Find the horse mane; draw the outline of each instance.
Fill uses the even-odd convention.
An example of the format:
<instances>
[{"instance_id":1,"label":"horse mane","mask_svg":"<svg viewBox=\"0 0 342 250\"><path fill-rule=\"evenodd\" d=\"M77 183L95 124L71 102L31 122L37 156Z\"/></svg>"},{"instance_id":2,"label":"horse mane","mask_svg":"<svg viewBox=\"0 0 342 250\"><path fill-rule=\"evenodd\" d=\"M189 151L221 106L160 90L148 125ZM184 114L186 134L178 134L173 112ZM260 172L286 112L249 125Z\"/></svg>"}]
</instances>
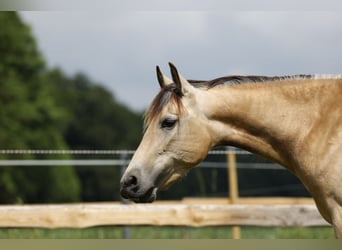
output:
<instances>
[{"instance_id":1,"label":"horse mane","mask_svg":"<svg viewBox=\"0 0 342 250\"><path fill-rule=\"evenodd\" d=\"M271 82L287 80L311 79L315 77L314 75L310 75L300 74L302 75L282 76L262 76L252 75L248 76L238 75L226 76L218 78L211 80L188 80L189 83L195 87L200 88L206 88L208 89L213 88L217 86L228 85L242 84L249 83L260 83Z\"/></svg>"}]
</instances>

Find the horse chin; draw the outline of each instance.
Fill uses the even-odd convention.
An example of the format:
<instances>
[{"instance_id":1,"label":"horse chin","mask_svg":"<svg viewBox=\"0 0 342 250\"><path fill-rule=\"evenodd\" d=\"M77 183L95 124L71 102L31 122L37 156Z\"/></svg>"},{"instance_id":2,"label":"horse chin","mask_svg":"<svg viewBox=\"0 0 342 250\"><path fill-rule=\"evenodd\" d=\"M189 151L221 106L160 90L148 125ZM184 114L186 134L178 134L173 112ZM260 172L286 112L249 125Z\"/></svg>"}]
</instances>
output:
<instances>
[{"instance_id":1,"label":"horse chin","mask_svg":"<svg viewBox=\"0 0 342 250\"><path fill-rule=\"evenodd\" d=\"M182 173L177 172L168 176L162 175L159 176L159 180L157 181L157 185L150 188L144 193L134 197L130 197L130 199L136 203L151 203L155 201L157 197L157 193L158 191L162 191L167 189L171 186L178 180L182 177Z\"/></svg>"},{"instance_id":2,"label":"horse chin","mask_svg":"<svg viewBox=\"0 0 342 250\"><path fill-rule=\"evenodd\" d=\"M157 196L157 188L153 187L149 189L148 189L146 193L144 195L137 197L131 198L134 202L139 203L151 203L156 200Z\"/></svg>"}]
</instances>

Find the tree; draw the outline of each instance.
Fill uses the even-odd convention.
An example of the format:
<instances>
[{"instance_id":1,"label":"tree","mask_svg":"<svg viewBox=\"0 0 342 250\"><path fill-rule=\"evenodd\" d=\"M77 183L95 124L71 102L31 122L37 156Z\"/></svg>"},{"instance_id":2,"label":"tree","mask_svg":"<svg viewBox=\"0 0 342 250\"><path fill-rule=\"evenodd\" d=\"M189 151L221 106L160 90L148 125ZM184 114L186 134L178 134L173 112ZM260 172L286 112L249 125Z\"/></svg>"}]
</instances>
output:
<instances>
[{"instance_id":1,"label":"tree","mask_svg":"<svg viewBox=\"0 0 342 250\"><path fill-rule=\"evenodd\" d=\"M57 107L53 95L51 86L47 83L44 75L46 70L44 61L37 48L35 40L31 33L29 26L25 25L15 12L0 12L0 106L0 148L22 149L35 148L67 148L61 129L65 123L64 119L66 114L64 110ZM0 169L0 203L11 203L19 201L27 202L78 201L80 192L78 178L73 168L68 166L59 168L37 167L18 167L14 168L6 167ZM32 155L28 155L23 158L32 158Z\"/></svg>"},{"instance_id":2,"label":"tree","mask_svg":"<svg viewBox=\"0 0 342 250\"><path fill-rule=\"evenodd\" d=\"M39 52L34 38L31 33L29 26L23 23L16 12L0 12L0 106L0 148L23 149L39 148L48 149L65 149L69 147L75 149L111 149L136 148L141 135L142 125L141 114L136 114L123 105L116 101L114 96L107 90L98 84L94 83L84 74L79 74L69 77L59 70L50 70L46 68L43 58ZM80 199L81 192L80 187L83 189L82 196L85 200L108 200L119 199L118 189L120 176L119 168L77 167L62 166L64 167L6 167L0 169L0 202L4 203L23 202L61 202L76 201ZM32 158L36 156L27 155L22 158ZM62 156L67 159L72 156Z\"/></svg>"}]
</instances>

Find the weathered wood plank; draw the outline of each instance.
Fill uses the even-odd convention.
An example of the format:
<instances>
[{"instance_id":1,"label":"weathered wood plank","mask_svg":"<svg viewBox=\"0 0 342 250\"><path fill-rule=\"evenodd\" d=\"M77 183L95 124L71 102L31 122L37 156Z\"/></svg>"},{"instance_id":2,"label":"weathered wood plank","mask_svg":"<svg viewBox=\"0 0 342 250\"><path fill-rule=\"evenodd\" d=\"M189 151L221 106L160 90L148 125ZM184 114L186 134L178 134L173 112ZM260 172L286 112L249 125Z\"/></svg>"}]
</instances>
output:
<instances>
[{"instance_id":1,"label":"weathered wood plank","mask_svg":"<svg viewBox=\"0 0 342 250\"><path fill-rule=\"evenodd\" d=\"M238 197L235 202L235 204L252 205L296 205L307 204L314 205L315 203L313 199L314 198L310 198L286 197ZM211 198L198 198L188 197L190 198L185 198L180 201L183 204L232 204L231 200L228 198L219 198L215 197ZM161 201L156 201L159 202ZM170 203L172 202L171 200Z\"/></svg>"},{"instance_id":2,"label":"weathered wood plank","mask_svg":"<svg viewBox=\"0 0 342 250\"><path fill-rule=\"evenodd\" d=\"M205 226L241 225L260 226L324 226L329 225L322 219L315 206L311 205L147 205L89 204L67 205L40 205L4 206L0 206L0 227L33 227L56 228L80 228L103 225L147 225L164 226L168 225L181 226L192 226L196 227Z\"/></svg>"}]
</instances>

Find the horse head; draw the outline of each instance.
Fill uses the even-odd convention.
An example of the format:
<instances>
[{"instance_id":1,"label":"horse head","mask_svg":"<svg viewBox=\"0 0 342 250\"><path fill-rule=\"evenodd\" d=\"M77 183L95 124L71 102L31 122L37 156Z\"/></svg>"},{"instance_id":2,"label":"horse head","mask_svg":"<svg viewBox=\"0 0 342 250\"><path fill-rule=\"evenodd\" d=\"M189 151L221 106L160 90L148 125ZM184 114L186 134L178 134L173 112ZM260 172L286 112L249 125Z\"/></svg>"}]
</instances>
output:
<instances>
[{"instance_id":1,"label":"horse head","mask_svg":"<svg viewBox=\"0 0 342 250\"><path fill-rule=\"evenodd\" d=\"M210 135L206 126L206 118L200 111L198 94L200 90L194 87L183 77L178 72L175 66L170 63L169 65L171 70L172 80L166 77L157 66L157 76L160 87L160 91L154 99L145 115L145 131L141 142L124 174L121 180L121 195L136 202L151 202L155 200L158 191L167 188L187 173L192 168L204 159L212 145Z\"/></svg>"}]
</instances>

